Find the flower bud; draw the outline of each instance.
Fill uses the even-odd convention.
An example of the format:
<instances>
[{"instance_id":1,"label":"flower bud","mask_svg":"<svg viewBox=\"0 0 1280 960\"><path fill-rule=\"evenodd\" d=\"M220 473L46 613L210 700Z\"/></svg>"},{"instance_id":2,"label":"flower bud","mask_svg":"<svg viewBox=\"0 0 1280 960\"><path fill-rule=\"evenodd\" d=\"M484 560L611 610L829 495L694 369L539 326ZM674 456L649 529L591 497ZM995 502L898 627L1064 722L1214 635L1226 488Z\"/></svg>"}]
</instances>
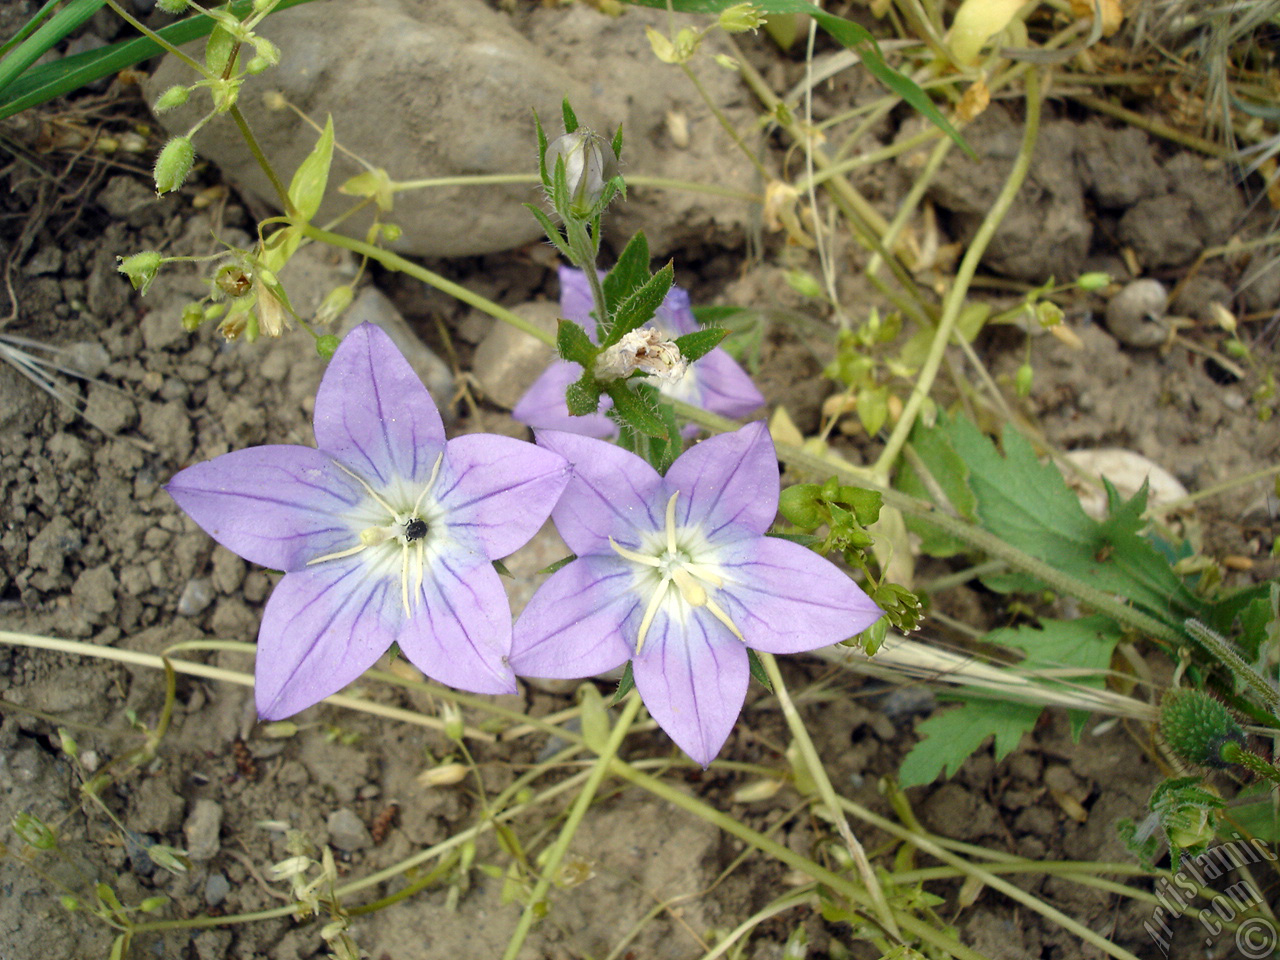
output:
<instances>
[{"instance_id":1,"label":"flower bud","mask_svg":"<svg viewBox=\"0 0 1280 960\"><path fill-rule=\"evenodd\" d=\"M336 335L328 334L318 338L316 342L316 347L318 355L323 359L330 359L340 344L340 340Z\"/></svg>"},{"instance_id":2,"label":"flower bud","mask_svg":"<svg viewBox=\"0 0 1280 960\"><path fill-rule=\"evenodd\" d=\"M193 165L195 154L193 142L187 137L180 136L170 139L162 149L155 163L154 174L157 196L177 190L185 181Z\"/></svg>"},{"instance_id":3,"label":"flower bud","mask_svg":"<svg viewBox=\"0 0 1280 960\"><path fill-rule=\"evenodd\" d=\"M350 306L354 298L354 291L351 285L345 284L336 287L328 293L317 310L314 320L316 324L331 324Z\"/></svg>"},{"instance_id":4,"label":"flower bud","mask_svg":"<svg viewBox=\"0 0 1280 960\"><path fill-rule=\"evenodd\" d=\"M145 251L125 258L117 258L120 262L117 270L127 276L134 289L145 295L153 282L163 261L161 254L155 251Z\"/></svg>"},{"instance_id":5,"label":"flower bud","mask_svg":"<svg viewBox=\"0 0 1280 960\"><path fill-rule=\"evenodd\" d=\"M18 814L13 818L12 825L14 832L28 845L39 850L51 850L57 846L57 838L51 828L33 814L23 811Z\"/></svg>"},{"instance_id":6,"label":"flower bud","mask_svg":"<svg viewBox=\"0 0 1280 960\"><path fill-rule=\"evenodd\" d=\"M188 332L195 332L199 327L205 318L203 305L198 302L191 302L184 307L181 316L181 322L184 329Z\"/></svg>"},{"instance_id":7,"label":"flower bud","mask_svg":"<svg viewBox=\"0 0 1280 960\"><path fill-rule=\"evenodd\" d=\"M573 216L582 219L589 217L602 197L607 183L618 174L617 159L610 144L598 135L581 128L577 131L560 136L548 146L545 156L546 167L553 175L558 160L563 162L568 195L563 198L552 198L557 209L561 209L560 199Z\"/></svg>"},{"instance_id":8,"label":"flower bud","mask_svg":"<svg viewBox=\"0 0 1280 960\"><path fill-rule=\"evenodd\" d=\"M1205 693L1193 690L1172 690L1165 695L1161 702L1159 723L1161 733L1173 753L1185 763L1222 769L1229 765L1222 757L1222 748L1229 742L1243 745L1245 738L1243 730L1222 703Z\"/></svg>"},{"instance_id":9,"label":"flower bud","mask_svg":"<svg viewBox=\"0 0 1280 960\"><path fill-rule=\"evenodd\" d=\"M1100 290L1108 286L1112 281L1111 276L1105 272L1088 272L1081 275L1077 280L1077 285L1079 289L1086 291L1095 291Z\"/></svg>"},{"instance_id":10,"label":"flower bud","mask_svg":"<svg viewBox=\"0 0 1280 960\"><path fill-rule=\"evenodd\" d=\"M168 88L154 103L153 110L157 113L162 113L184 105L189 100L189 88L181 85L176 85Z\"/></svg>"}]
</instances>

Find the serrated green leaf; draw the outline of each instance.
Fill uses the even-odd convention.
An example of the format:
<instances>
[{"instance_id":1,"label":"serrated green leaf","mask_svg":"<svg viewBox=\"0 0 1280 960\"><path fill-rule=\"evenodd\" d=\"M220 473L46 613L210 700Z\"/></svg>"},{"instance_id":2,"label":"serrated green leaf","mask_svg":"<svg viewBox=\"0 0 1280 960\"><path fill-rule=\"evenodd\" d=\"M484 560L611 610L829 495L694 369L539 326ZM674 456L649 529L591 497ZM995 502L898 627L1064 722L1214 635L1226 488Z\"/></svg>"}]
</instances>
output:
<instances>
[{"instance_id":1,"label":"serrated green leaf","mask_svg":"<svg viewBox=\"0 0 1280 960\"><path fill-rule=\"evenodd\" d=\"M946 119L921 88L912 80L887 65L871 33L859 25L829 13L803 0L752 0L754 8L764 13L790 13L807 14L830 35L845 46L856 50L869 72L916 110L931 121L976 160L976 155L956 130ZM686 13L717 14L740 0L672 0L673 10ZM669 0L626 0L637 5L667 9Z\"/></svg>"},{"instance_id":2,"label":"serrated green leaf","mask_svg":"<svg viewBox=\"0 0 1280 960\"><path fill-rule=\"evenodd\" d=\"M324 196L332 160L334 141L333 121L330 114L314 148L298 167L291 181L288 194L299 216L308 223L319 209Z\"/></svg>"},{"instance_id":3,"label":"serrated green leaf","mask_svg":"<svg viewBox=\"0 0 1280 960\"><path fill-rule=\"evenodd\" d=\"M614 412L622 420L638 432L646 436L664 440L668 439L668 430L638 393L629 388L624 381L613 381L605 387L605 392L614 400Z\"/></svg>"},{"instance_id":4,"label":"serrated green leaf","mask_svg":"<svg viewBox=\"0 0 1280 960\"><path fill-rule=\"evenodd\" d=\"M728 335L728 331L717 327L711 327L678 337L675 341L683 357L690 362L695 362L717 347Z\"/></svg>"},{"instance_id":5,"label":"serrated green leaf","mask_svg":"<svg viewBox=\"0 0 1280 960\"><path fill-rule=\"evenodd\" d=\"M607 331L602 327L600 332L601 346L611 346L627 333L644 325L652 319L657 308L662 304L674 281L673 263L669 262L619 304L608 325Z\"/></svg>"},{"instance_id":6,"label":"serrated green leaf","mask_svg":"<svg viewBox=\"0 0 1280 960\"><path fill-rule=\"evenodd\" d=\"M995 736L995 756L998 761L1016 748L1023 735L1032 730L1043 707L1003 701L973 699L919 723L916 730L925 738L914 746L904 759L899 772L901 786L906 787L930 783L942 772L948 777L954 775L967 757L978 749L991 736Z\"/></svg>"},{"instance_id":7,"label":"serrated green leaf","mask_svg":"<svg viewBox=\"0 0 1280 960\"><path fill-rule=\"evenodd\" d=\"M643 231L637 231L627 244L614 267L605 277L602 284L607 308L615 312L619 305L643 285L650 277L649 264L650 256L646 238Z\"/></svg>"},{"instance_id":8,"label":"serrated green leaf","mask_svg":"<svg viewBox=\"0 0 1280 960\"><path fill-rule=\"evenodd\" d=\"M572 320L560 319L557 324L556 345L559 356L563 359L578 364L585 369L591 369L599 350L592 342L583 328Z\"/></svg>"}]
</instances>

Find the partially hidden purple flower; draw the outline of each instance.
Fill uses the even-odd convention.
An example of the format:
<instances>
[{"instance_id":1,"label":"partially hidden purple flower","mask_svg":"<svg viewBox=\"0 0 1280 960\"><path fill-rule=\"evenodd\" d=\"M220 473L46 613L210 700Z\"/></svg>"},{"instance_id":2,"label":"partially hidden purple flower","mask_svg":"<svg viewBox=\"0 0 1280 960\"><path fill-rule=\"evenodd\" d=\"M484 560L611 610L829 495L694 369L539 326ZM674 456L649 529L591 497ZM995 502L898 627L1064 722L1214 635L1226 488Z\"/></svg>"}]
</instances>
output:
<instances>
[{"instance_id":1,"label":"partially hidden purple flower","mask_svg":"<svg viewBox=\"0 0 1280 960\"><path fill-rule=\"evenodd\" d=\"M723 348L716 348L688 367L687 373L676 383L655 382L658 389L665 395L729 418L740 418L752 413L765 402L747 374ZM513 418L536 429L555 429L604 439L618 435L618 426L604 414L612 407L612 399L603 395L597 414L575 417L569 413L565 400L566 389L583 375L581 365L556 359L531 386L512 411ZM562 266L559 270L561 286L561 315L583 326L592 340L596 338L596 324L591 315L594 305L589 284L583 271ZM652 325L673 339L700 329L691 309L687 291L673 286L655 314Z\"/></svg>"},{"instance_id":2,"label":"partially hidden purple flower","mask_svg":"<svg viewBox=\"0 0 1280 960\"><path fill-rule=\"evenodd\" d=\"M808 651L852 637L879 619L881 610L835 565L794 542L763 536L776 515L779 497L778 465L766 426L758 421L735 432L710 438L685 451L663 476L638 457L604 441L553 431L538 432L537 444L564 456L573 466L573 477L551 516L565 542L578 557L544 582L516 622L510 663L518 675L567 679L594 676L631 661L635 684L651 715L687 754L705 767L722 747L744 703L749 675L747 647L778 654Z\"/></svg>"},{"instance_id":3,"label":"partially hidden purple flower","mask_svg":"<svg viewBox=\"0 0 1280 960\"><path fill-rule=\"evenodd\" d=\"M543 523L569 480L569 465L558 454L512 438L479 434L446 441L440 414L425 387L384 331L365 323L347 335L331 359L316 396L314 422L317 449L295 445L269 445L228 453L180 471L165 488L183 509L220 544L252 562L286 572L267 602L259 632L256 665L256 704L261 718L276 719L294 714L344 687L371 666L393 643L429 677L457 688L482 693L515 693L515 677L507 661L511 643L510 605L492 562L525 544Z\"/></svg>"}]
</instances>

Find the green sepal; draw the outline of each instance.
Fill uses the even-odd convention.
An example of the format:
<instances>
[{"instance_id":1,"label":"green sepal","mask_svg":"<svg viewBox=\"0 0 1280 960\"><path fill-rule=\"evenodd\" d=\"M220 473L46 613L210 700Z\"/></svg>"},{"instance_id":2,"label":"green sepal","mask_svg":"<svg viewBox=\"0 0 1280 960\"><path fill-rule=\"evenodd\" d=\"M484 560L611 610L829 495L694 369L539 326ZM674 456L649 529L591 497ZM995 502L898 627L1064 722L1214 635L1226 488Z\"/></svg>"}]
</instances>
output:
<instances>
[{"instance_id":1,"label":"green sepal","mask_svg":"<svg viewBox=\"0 0 1280 960\"><path fill-rule=\"evenodd\" d=\"M628 660L625 665L623 675L619 682L618 686L610 702L610 706L618 704L635 687L632 665L632 661Z\"/></svg>"},{"instance_id":2,"label":"green sepal","mask_svg":"<svg viewBox=\"0 0 1280 960\"><path fill-rule=\"evenodd\" d=\"M552 563L542 569L537 571L538 575L549 575L554 573L566 566L578 558L574 553L570 555Z\"/></svg>"},{"instance_id":3,"label":"green sepal","mask_svg":"<svg viewBox=\"0 0 1280 960\"><path fill-rule=\"evenodd\" d=\"M614 412L636 431L650 437L664 440L668 439L668 430L645 401L622 381L611 381L604 390L614 401Z\"/></svg>"},{"instance_id":4,"label":"green sepal","mask_svg":"<svg viewBox=\"0 0 1280 960\"><path fill-rule=\"evenodd\" d=\"M623 129L620 124L615 133L611 143L615 158L621 160L623 141Z\"/></svg>"},{"instance_id":5,"label":"green sepal","mask_svg":"<svg viewBox=\"0 0 1280 960\"><path fill-rule=\"evenodd\" d=\"M493 568L499 575L499 576L514 580L514 576L501 560L496 559L491 561Z\"/></svg>"},{"instance_id":6,"label":"green sepal","mask_svg":"<svg viewBox=\"0 0 1280 960\"><path fill-rule=\"evenodd\" d=\"M222 25L218 25L210 32L205 45L205 67L213 74L221 76L226 74L232 53L237 49L237 42L231 33Z\"/></svg>"},{"instance_id":7,"label":"green sepal","mask_svg":"<svg viewBox=\"0 0 1280 960\"><path fill-rule=\"evenodd\" d=\"M717 327L712 327L678 337L675 341L683 358L690 362L695 362L717 347L728 335L728 331Z\"/></svg>"},{"instance_id":8,"label":"green sepal","mask_svg":"<svg viewBox=\"0 0 1280 960\"><path fill-rule=\"evenodd\" d=\"M319 209L327 186L334 146L334 130L332 118L330 114L314 148L297 168L289 186L288 195L298 214L304 222L309 222Z\"/></svg>"},{"instance_id":9,"label":"green sepal","mask_svg":"<svg viewBox=\"0 0 1280 960\"><path fill-rule=\"evenodd\" d=\"M667 295L674 281L674 265L670 261L622 302L618 306L607 331L601 330L601 346L609 346L617 342L625 334L648 323Z\"/></svg>"},{"instance_id":10,"label":"green sepal","mask_svg":"<svg viewBox=\"0 0 1280 960\"><path fill-rule=\"evenodd\" d=\"M551 181L546 167L545 156L549 143L536 110L533 110L538 144L539 172L544 188L549 190L551 186Z\"/></svg>"},{"instance_id":11,"label":"green sepal","mask_svg":"<svg viewBox=\"0 0 1280 960\"><path fill-rule=\"evenodd\" d=\"M578 364L588 371L592 368L599 350L591 341L583 328L572 320L560 319L557 326L556 345L560 358Z\"/></svg>"},{"instance_id":12,"label":"green sepal","mask_svg":"<svg viewBox=\"0 0 1280 960\"><path fill-rule=\"evenodd\" d=\"M599 407L601 390L599 385L590 374L585 373L580 379L569 386L566 391L566 403L569 413L574 416L584 416L596 413Z\"/></svg>"},{"instance_id":13,"label":"green sepal","mask_svg":"<svg viewBox=\"0 0 1280 960\"><path fill-rule=\"evenodd\" d=\"M657 414L667 429L667 440L653 440L651 461L660 474L664 474L683 450L683 437L680 432L679 425L676 421L674 408L670 404L660 401L657 406Z\"/></svg>"},{"instance_id":14,"label":"green sepal","mask_svg":"<svg viewBox=\"0 0 1280 960\"><path fill-rule=\"evenodd\" d=\"M638 231L629 241L614 266L605 277L602 284L607 308L612 312L650 278L649 265L650 255L646 237L642 231Z\"/></svg>"},{"instance_id":15,"label":"green sepal","mask_svg":"<svg viewBox=\"0 0 1280 960\"><path fill-rule=\"evenodd\" d=\"M566 259L571 259L572 252L558 228L546 213L533 204L525 202L524 206L531 212L546 234L548 239Z\"/></svg>"},{"instance_id":16,"label":"green sepal","mask_svg":"<svg viewBox=\"0 0 1280 960\"><path fill-rule=\"evenodd\" d=\"M579 123L567 97L562 102L562 113L566 134L571 134L577 131Z\"/></svg>"},{"instance_id":17,"label":"green sepal","mask_svg":"<svg viewBox=\"0 0 1280 960\"><path fill-rule=\"evenodd\" d=\"M748 647L747 651L750 673L751 677L765 686L771 693L773 689L770 680L757 652L753 649Z\"/></svg>"}]
</instances>

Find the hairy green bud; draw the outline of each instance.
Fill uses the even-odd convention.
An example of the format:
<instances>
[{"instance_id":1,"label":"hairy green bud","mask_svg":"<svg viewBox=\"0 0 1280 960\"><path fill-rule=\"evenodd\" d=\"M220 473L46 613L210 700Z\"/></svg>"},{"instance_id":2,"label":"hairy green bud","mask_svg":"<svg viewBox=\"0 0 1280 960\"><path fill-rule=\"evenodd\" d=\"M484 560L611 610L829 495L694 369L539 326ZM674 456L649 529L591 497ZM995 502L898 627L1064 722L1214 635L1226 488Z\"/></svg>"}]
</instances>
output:
<instances>
[{"instance_id":1,"label":"hairy green bud","mask_svg":"<svg viewBox=\"0 0 1280 960\"><path fill-rule=\"evenodd\" d=\"M329 334L319 337L316 341L316 347L318 355L323 359L330 360L340 343L340 338L335 335Z\"/></svg>"},{"instance_id":2,"label":"hairy green bud","mask_svg":"<svg viewBox=\"0 0 1280 960\"><path fill-rule=\"evenodd\" d=\"M1229 743L1244 744L1245 733L1231 714L1222 703L1205 693L1193 690L1171 690L1162 698L1159 722L1160 732L1174 754L1185 763L1222 769L1229 765L1223 756L1223 748Z\"/></svg>"},{"instance_id":3,"label":"hairy green bud","mask_svg":"<svg viewBox=\"0 0 1280 960\"><path fill-rule=\"evenodd\" d=\"M57 839L52 829L36 816L24 811L16 815L12 821L13 830L27 845L39 850L53 850L57 845Z\"/></svg>"},{"instance_id":4,"label":"hairy green bud","mask_svg":"<svg viewBox=\"0 0 1280 960\"><path fill-rule=\"evenodd\" d=\"M157 195L163 195L178 189L184 183L192 168L195 156L194 145L188 137L178 136L169 140L162 149L155 163L154 173Z\"/></svg>"},{"instance_id":5,"label":"hairy green bud","mask_svg":"<svg viewBox=\"0 0 1280 960\"><path fill-rule=\"evenodd\" d=\"M155 251L146 251L127 257L118 257L119 263L117 269L128 278L133 288L143 295L147 293L158 272L163 260L161 254Z\"/></svg>"},{"instance_id":6,"label":"hairy green bud","mask_svg":"<svg viewBox=\"0 0 1280 960\"><path fill-rule=\"evenodd\" d=\"M1077 280L1077 285L1079 289L1086 291L1094 291L1102 289L1109 285L1112 281L1111 276L1104 272L1089 272L1081 275Z\"/></svg>"},{"instance_id":7,"label":"hairy green bud","mask_svg":"<svg viewBox=\"0 0 1280 960\"><path fill-rule=\"evenodd\" d=\"M153 110L157 113L162 113L184 105L189 99L190 91L188 87L180 85L175 85L168 88L153 104Z\"/></svg>"},{"instance_id":8,"label":"hairy green bud","mask_svg":"<svg viewBox=\"0 0 1280 960\"><path fill-rule=\"evenodd\" d=\"M596 206L604 196L606 186L618 173L618 161L611 145L601 137L582 128L555 139L547 148L545 159L548 170L554 172L559 161L563 163L567 196L553 199L554 204L559 211L563 202L569 214L583 220L593 215Z\"/></svg>"},{"instance_id":9,"label":"hairy green bud","mask_svg":"<svg viewBox=\"0 0 1280 960\"><path fill-rule=\"evenodd\" d=\"M729 33L754 32L765 23L765 16L750 3L739 3L725 9L719 14L719 27Z\"/></svg>"},{"instance_id":10,"label":"hairy green bud","mask_svg":"<svg viewBox=\"0 0 1280 960\"><path fill-rule=\"evenodd\" d=\"M188 8L188 4L187 0L156 0L156 6L165 13L176 15L186 12Z\"/></svg>"}]
</instances>

